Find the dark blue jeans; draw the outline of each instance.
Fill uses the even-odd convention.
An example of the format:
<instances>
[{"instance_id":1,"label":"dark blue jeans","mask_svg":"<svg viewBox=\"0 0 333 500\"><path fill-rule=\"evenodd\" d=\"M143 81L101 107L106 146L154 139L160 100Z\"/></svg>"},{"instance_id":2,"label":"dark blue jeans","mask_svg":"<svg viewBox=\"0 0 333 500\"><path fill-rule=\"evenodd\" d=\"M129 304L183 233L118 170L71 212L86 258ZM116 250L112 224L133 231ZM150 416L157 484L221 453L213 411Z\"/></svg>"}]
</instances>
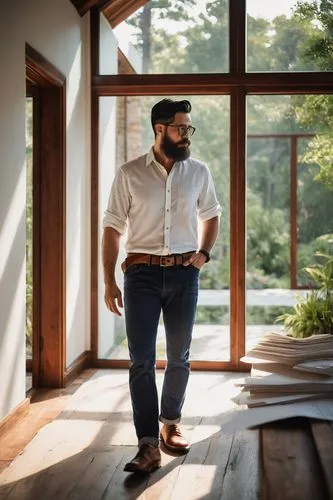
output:
<instances>
[{"instance_id":1,"label":"dark blue jeans","mask_svg":"<svg viewBox=\"0 0 333 500\"><path fill-rule=\"evenodd\" d=\"M142 264L136 264L129 267L125 273L124 286L124 299L125 315L129 352L131 363L129 377L129 381L135 429L140 445L145 443L158 444L159 430L159 420L165 423L178 423L180 419L190 370L189 363L189 354L198 294L198 286L199 270L193 266L175 266L171 267L149 266ZM159 320L162 310L166 337L167 363L164 378L161 401L161 410L159 414L158 396L155 379L156 339Z\"/></svg>"}]
</instances>

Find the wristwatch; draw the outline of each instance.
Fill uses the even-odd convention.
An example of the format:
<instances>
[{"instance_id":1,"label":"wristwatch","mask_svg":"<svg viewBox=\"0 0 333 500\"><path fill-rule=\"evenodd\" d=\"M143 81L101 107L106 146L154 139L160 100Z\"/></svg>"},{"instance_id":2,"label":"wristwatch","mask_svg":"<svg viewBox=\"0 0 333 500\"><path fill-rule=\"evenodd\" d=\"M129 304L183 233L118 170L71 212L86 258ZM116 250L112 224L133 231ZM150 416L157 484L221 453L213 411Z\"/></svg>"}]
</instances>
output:
<instances>
[{"instance_id":1,"label":"wristwatch","mask_svg":"<svg viewBox=\"0 0 333 500\"><path fill-rule=\"evenodd\" d=\"M210 254L207 250L203 249L200 249L198 252L203 254L206 258L206 262L207 264L210 260Z\"/></svg>"}]
</instances>

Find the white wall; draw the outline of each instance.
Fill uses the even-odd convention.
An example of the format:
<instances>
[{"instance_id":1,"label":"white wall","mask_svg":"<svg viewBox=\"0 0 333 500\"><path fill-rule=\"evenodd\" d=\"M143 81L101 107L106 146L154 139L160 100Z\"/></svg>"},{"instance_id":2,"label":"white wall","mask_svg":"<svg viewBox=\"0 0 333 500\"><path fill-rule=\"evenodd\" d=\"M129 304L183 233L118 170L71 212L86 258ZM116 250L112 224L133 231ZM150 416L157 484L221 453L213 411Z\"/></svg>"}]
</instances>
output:
<instances>
[{"instance_id":1,"label":"white wall","mask_svg":"<svg viewBox=\"0 0 333 500\"><path fill-rule=\"evenodd\" d=\"M3 70L0 79L0 421L25 398L25 181L25 41L37 50L66 76L67 94L67 196L67 366L80 354L90 347L90 96L88 60L89 15L81 19L69 0L59 0L52 2L41 0L12 0L8 2L0 2L0 66Z\"/></svg>"}]
</instances>

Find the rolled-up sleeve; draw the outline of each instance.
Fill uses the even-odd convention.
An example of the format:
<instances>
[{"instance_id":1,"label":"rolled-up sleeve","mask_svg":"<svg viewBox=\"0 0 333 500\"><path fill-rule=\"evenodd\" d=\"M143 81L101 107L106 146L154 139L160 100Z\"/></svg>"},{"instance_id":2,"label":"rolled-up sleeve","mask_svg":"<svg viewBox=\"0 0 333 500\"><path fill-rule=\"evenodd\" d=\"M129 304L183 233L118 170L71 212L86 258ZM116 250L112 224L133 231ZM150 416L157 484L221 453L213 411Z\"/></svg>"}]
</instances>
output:
<instances>
[{"instance_id":1,"label":"rolled-up sleeve","mask_svg":"<svg viewBox=\"0 0 333 500\"><path fill-rule=\"evenodd\" d=\"M124 234L127 228L127 220L130 207L130 195L128 178L125 172L121 169L119 169L115 176L111 189L107 207L104 214L103 223L103 227L111 227L117 230L120 234Z\"/></svg>"},{"instance_id":2,"label":"rolled-up sleeve","mask_svg":"<svg viewBox=\"0 0 333 500\"><path fill-rule=\"evenodd\" d=\"M201 221L205 221L215 217L221 215L222 209L217 199L215 189L214 182L210 172L206 166L205 176L198 202L198 216Z\"/></svg>"}]
</instances>

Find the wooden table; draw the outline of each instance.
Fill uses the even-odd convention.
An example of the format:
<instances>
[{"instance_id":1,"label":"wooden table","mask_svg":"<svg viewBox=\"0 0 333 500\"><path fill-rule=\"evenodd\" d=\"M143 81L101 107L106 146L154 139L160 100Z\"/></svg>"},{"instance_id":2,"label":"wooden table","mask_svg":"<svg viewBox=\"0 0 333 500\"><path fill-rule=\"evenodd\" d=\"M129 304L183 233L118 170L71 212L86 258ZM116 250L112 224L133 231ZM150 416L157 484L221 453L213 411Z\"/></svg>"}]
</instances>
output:
<instances>
[{"instance_id":1,"label":"wooden table","mask_svg":"<svg viewBox=\"0 0 333 500\"><path fill-rule=\"evenodd\" d=\"M260 427L260 462L261 484L261 498L265 500L269 499L288 500L320 500L333 499L333 424L329 422L302 418L294 418L264 425Z\"/></svg>"}]
</instances>

